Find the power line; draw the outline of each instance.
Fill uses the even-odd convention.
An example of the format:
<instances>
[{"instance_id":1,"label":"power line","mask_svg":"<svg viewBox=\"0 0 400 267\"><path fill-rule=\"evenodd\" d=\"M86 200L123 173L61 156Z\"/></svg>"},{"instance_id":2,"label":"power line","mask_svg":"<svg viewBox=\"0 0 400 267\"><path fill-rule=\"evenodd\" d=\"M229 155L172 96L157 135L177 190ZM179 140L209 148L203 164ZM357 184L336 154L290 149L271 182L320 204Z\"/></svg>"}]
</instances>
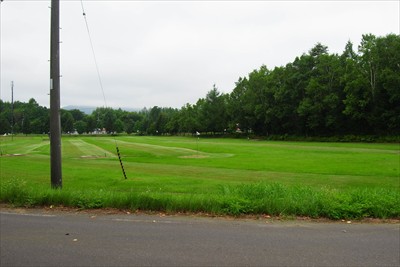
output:
<instances>
[{"instance_id":1,"label":"power line","mask_svg":"<svg viewBox=\"0 0 400 267\"><path fill-rule=\"evenodd\" d=\"M97 73L99 84L102 92L103 98L105 105L105 107L107 107L107 103L104 90L102 81L98 65L93 43L89 27L86 16L86 13L83 4L83 0L79 1L81 2L82 11L85 22L86 27L89 39L93 57Z\"/></svg>"},{"instance_id":2,"label":"power line","mask_svg":"<svg viewBox=\"0 0 400 267\"><path fill-rule=\"evenodd\" d=\"M89 26L87 21L86 14L83 3L83 0L81 0L82 13L84 18L87 31L90 43L93 56L96 69L99 82L103 97L105 106L107 109L107 103L104 90L102 81L97 61L96 53L95 52L93 43L90 32ZM114 136L114 140L118 157L122 171L124 178L127 179L126 173L124 167L121 157L119 148L116 140Z\"/></svg>"}]
</instances>

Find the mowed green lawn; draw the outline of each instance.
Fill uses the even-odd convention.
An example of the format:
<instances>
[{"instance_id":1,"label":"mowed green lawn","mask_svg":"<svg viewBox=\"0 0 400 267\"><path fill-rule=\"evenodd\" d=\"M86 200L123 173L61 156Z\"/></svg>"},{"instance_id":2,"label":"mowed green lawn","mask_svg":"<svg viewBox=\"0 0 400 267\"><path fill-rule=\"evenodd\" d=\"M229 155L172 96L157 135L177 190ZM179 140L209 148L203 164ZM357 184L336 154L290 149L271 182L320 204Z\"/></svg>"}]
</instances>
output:
<instances>
[{"instance_id":1,"label":"mowed green lawn","mask_svg":"<svg viewBox=\"0 0 400 267\"><path fill-rule=\"evenodd\" d=\"M115 137L103 136L70 136L62 138L63 172L63 190L84 192L95 191L118 193L152 193L172 195L212 195L223 193L226 189L249 184L279 184L290 187L304 186L308 188L336 190L371 189L385 189L400 192L400 144L333 143L263 141L242 139L182 137L150 137L128 136ZM1 184L15 180L22 181L26 187L50 188L50 174L49 141L47 137L6 137L1 137ZM115 148L118 144L128 180L124 179Z\"/></svg>"}]
</instances>

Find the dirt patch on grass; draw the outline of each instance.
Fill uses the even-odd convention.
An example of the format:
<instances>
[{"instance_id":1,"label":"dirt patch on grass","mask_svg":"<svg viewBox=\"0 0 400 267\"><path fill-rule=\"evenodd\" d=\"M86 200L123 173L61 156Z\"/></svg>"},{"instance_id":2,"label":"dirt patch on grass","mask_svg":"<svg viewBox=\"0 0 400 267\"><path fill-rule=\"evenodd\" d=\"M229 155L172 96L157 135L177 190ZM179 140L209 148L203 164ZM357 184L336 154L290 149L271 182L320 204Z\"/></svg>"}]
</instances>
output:
<instances>
[{"instance_id":1,"label":"dirt patch on grass","mask_svg":"<svg viewBox=\"0 0 400 267\"><path fill-rule=\"evenodd\" d=\"M102 156L90 155L82 155L84 156L80 156L80 158L85 159L93 159L102 158L106 158L106 156Z\"/></svg>"},{"instance_id":2,"label":"dirt patch on grass","mask_svg":"<svg viewBox=\"0 0 400 267\"><path fill-rule=\"evenodd\" d=\"M205 155L189 155L185 156L181 156L178 158L208 158L211 156Z\"/></svg>"},{"instance_id":3,"label":"dirt patch on grass","mask_svg":"<svg viewBox=\"0 0 400 267\"><path fill-rule=\"evenodd\" d=\"M4 154L0 156L10 157L13 157L26 156L26 154Z\"/></svg>"},{"instance_id":4,"label":"dirt patch on grass","mask_svg":"<svg viewBox=\"0 0 400 267\"><path fill-rule=\"evenodd\" d=\"M199 153L201 154L196 154L181 156L178 157L180 158L222 158L231 157L235 154L221 153Z\"/></svg>"}]
</instances>

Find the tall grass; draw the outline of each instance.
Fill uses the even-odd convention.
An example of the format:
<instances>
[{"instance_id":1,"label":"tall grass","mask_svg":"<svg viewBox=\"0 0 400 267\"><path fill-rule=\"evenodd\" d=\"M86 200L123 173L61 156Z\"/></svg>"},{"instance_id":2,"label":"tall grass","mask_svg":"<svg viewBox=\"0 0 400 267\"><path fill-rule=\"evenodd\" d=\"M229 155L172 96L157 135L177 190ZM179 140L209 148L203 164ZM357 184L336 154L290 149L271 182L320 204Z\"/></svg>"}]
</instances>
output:
<instances>
[{"instance_id":1,"label":"tall grass","mask_svg":"<svg viewBox=\"0 0 400 267\"><path fill-rule=\"evenodd\" d=\"M220 193L204 194L168 194L160 192L117 192L101 190L81 191L64 189L59 191L41 187L30 188L24 180L15 180L1 183L0 202L26 207L52 205L59 205L81 209L108 208L150 211L208 213L218 215L231 215L238 216L246 214L266 214L274 216L306 216L315 218L322 217L333 219L359 219L367 217L378 218L400 218L400 192L396 190L378 188L352 189L341 190L326 188L317 188L305 186L293 186L276 183L264 183L242 184L234 186L220 186Z\"/></svg>"}]
</instances>

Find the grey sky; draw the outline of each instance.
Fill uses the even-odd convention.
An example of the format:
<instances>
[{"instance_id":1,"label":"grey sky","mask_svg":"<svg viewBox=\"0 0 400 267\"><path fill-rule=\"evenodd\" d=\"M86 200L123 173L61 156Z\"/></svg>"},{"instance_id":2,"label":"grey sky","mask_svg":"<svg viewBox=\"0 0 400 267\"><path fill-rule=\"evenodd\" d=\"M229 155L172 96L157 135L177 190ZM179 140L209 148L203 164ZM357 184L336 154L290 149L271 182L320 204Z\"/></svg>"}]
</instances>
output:
<instances>
[{"instance_id":1,"label":"grey sky","mask_svg":"<svg viewBox=\"0 0 400 267\"><path fill-rule=\"evenodd\" d=\"M214 83L221 92L228 93L232 91L237 80L264 64L270 69L293 61L295 57L307 52L318 42L328 46L330 53L341 53L347 41L351 39L356 49L362 34L369 33L381 36L391 33L399 34L400 1L128 1L107 1L83 0L107 102L108 107L133 107L137 108L157 106L181 108L186 103L194 103L211 89ZM41 105L49 106L49 83L50 1L30 1L4 0L1 4L1 96L2 101L11 101L10 83L14 80L14 100L26 101L34 97ZM80 105L105 106L98 79L80 2L79 0L63 0L61 4L61 106Z\"/></svg>"}]
</instances>

